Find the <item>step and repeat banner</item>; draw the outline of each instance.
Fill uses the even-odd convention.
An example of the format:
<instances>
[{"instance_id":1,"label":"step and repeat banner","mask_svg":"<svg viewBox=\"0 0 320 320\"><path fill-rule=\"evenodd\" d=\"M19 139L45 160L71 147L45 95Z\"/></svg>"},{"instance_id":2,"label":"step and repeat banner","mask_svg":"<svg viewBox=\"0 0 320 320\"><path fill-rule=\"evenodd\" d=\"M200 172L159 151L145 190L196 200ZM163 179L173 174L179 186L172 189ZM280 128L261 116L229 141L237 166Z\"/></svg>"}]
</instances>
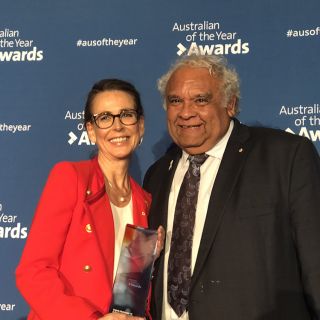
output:
<instances>
[{"instance_id":1,"label":"step and repeat banner","mask_svg":"<svg viewBox=\"0 0 320 320\"><path fill-rule=\"evenodd\" d=\"M279 128L294 134L309 137L320 153L320 92L319 88L320 68L320 0L262 0L258 1L166 0L161 1L97 0L88 1L80 0L57 1L43 0L1 0L0 9L0 205L0 320L23 320L28 312L28 308L15 286L14 272L26 240L36 205L50 169L57 161L88 159L95 148L90 144L87 134L83 129L83 108L86 96L93 83L103 78L117 77L132 82L141 93L146 115L146 129L144 141L134 156L131 169L132 174L140 183L149 165L162 155L170 143L160 96L156 88L156 81L180 55L224 54L239 72L241 80L241 112L238 119L247 124Z\"/></svg>"}]
</instances>

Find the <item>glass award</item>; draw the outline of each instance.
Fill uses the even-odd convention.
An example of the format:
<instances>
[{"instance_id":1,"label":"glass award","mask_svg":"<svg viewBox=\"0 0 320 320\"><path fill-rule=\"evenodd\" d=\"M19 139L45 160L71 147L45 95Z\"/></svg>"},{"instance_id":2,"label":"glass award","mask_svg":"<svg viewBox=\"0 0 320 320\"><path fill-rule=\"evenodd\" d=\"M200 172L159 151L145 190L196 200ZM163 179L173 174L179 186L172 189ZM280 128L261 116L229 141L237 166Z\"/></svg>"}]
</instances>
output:
<instances>
[{"instance_id":1,"label":"glass award","mask_svg":"<svg viewBox=\"0 0 320 320\"><path fill-rule=\"evenodd\" d=\"M145 315L146 305L154 263L156 255L157 239L157 231L127 224L126 227L121 249L119 261L113 287L112 301L110 309L110 312L118 312L130 315L144 317Z\"/></svg>"}]
</instances>

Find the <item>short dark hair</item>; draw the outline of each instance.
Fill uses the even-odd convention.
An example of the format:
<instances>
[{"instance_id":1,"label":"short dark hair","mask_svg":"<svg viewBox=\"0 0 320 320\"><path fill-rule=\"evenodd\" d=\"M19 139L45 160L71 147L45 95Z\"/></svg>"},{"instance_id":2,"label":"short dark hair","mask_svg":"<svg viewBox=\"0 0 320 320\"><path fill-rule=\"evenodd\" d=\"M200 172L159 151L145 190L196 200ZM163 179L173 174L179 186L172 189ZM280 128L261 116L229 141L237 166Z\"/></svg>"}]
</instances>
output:
<instances>
[{"instance_id":1,"label":"short dark hair","mask_svg":"<svg viewBox=\"0 0 320 320\"><path fill-rule=\"evenodd\" d=\"M122 91L128 94L133 98L135 106L134 107L138 114L138 118L144 115L144 112L139 92L137 90L134 85L126 81L118 79L102 79L94 84L92 88L88 94L84 110L84 122L85 124L92 121L92 113L91 111L92 103L97 94L106 91Z\"/></svg>"}]
</instances>

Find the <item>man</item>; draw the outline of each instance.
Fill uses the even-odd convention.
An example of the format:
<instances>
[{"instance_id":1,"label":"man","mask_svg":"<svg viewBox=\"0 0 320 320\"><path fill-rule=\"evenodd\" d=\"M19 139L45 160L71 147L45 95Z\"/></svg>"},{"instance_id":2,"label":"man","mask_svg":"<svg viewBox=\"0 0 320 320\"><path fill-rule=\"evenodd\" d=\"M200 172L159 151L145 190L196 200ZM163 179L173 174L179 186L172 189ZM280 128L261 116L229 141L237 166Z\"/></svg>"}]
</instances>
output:
<instances>
[{"instance_id":1,"label":"man","mask_svg":"<svg viewBox=\"0 0 320 320\"><path fill-rule=\"evenodd\" d=\"M151 305L153 318L157 320L179 319L250 320L291 320L320 319L320 165L319 156L310 140L273 129L249 127L241 124L235 117L238 112L239 90L239 81L237 73L229 67L223 57L211 56L189 56L178 61L159 81L159 88L164 98L169 132L176 146L172 148L147 171L144 182L145 189L153 194L150 215L150 227L164 226L167 232L165 249L155 267ZM208 156L200 168L201 179L198 194L193 230L184 235L192 234L190 267L184 266L183 257L189 255L187 245L177 253L170 254L179 238L175 236L179 220L185 219L175 211L181 204L179 190L192 157L204 153ZM191 282L181 292L179 288L184 278L188 279L186 269L191 275ZM179 267L179 263L187 276L175 276L172 266ZM188 220L192 209L188 208ZM190 201L186 200L181 208Z\"/></svg>"}]
</instances>

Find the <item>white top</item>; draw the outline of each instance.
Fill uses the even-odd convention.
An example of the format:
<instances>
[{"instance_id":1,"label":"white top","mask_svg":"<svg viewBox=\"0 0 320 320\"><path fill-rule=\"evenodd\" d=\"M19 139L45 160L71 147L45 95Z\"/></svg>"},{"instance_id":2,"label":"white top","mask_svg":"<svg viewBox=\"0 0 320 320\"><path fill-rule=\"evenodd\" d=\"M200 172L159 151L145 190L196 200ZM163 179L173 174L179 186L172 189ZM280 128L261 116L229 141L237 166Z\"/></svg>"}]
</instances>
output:
<instances>
[{"instance_id":1,"label":"white top","mask_svg":"<svg viewBox=\"0 0 320 320\"><path fill-rule=\"evenodd\" d=\"M200 168L200 174L201 174L196 213L194 231L192 250L191 272L193 272L199 248L203 229L206 217L209 200L211 195L211 191L228 141L234 126L233 120L231 121L228 131L220 141L210 150L206 152L209 156ZM175 208L178 195L184 176L188 168L189 164L187 159L189 155L184 150L182 156L179 162L174 177L169 196L168 210L166 244L165 250L163 295L162 320L176 320L174 319L189 320L188 313L186 312L179 318L169 304L167 300L167 270L173 224Z\"/></svg>"},{"instance_id":2,"label":"white top","mask_svg":"<svg viewBox=\"0 0 320 320\"><path fill-rule=\"evenodd\" d=\"M132 199L130 199L130 202L124 207L119 207L115 206L111 201L110 203L111 207L113 216L115 235L115 241L114 260L114 264L113 279L114 281L119 260L121 248L122 243L125 231L125 228L127 224L133 224L132 203Z\"/></svg>"}]
</instances>

